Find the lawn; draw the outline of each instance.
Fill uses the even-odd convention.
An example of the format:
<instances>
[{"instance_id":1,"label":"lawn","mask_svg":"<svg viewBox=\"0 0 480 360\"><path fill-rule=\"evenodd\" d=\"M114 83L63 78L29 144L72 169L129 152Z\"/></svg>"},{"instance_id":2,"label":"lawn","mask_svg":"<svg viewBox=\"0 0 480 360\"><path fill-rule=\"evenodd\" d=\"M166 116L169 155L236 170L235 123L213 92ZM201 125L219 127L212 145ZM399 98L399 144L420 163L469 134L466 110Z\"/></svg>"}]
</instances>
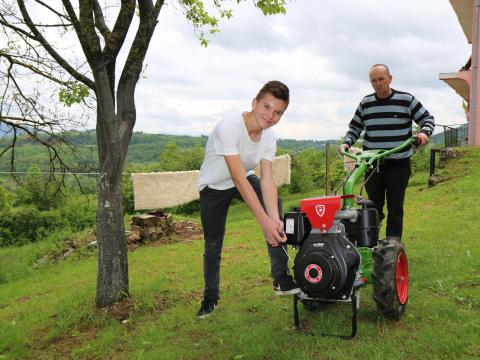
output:
<instances>
[{"instance_id":1,"label":"lawn","mask_svg":"<svg viewBox=\"0 0 480 360\"><path fill-rule=\"evenodd\" d=\"M202 262L203 240L195 238L170 244L142 246L129 254L129 267L131 298L108 310L96 310L94 306L96 273L96 258L91 255L33 269L25 267L23 259L43 245L0 250L0 266L10 266L9 274L16 274L15 256L21 276L12 276L0 286L0 359L284 359L467 359L480 358L480 247L477 240L480 227L480 184L480 151L468 149L440 170L443 181L431 189L426 186L428 174L416 173L407 192L404 239L410 267L410 296L405 316L398 322L390 322L379 317L371 295L372 287L362 288L357 335L352 341L320 336L321 333L349 332L350 310L348 306L333 305L328 311L311 313L300 307L300 314L305 331L298 333L293 326L292 297L275 297L271 283L267 251L258 226L244 204L236 204L231 208L223 252L221 276L221 298L219 307L207 320L198 320L195 315L202 297ZM316 193L285 197L285 208L296 205L301 197L312 197ZM198 222L198 213L190 218Z\"/></svg>"}]
</instances>

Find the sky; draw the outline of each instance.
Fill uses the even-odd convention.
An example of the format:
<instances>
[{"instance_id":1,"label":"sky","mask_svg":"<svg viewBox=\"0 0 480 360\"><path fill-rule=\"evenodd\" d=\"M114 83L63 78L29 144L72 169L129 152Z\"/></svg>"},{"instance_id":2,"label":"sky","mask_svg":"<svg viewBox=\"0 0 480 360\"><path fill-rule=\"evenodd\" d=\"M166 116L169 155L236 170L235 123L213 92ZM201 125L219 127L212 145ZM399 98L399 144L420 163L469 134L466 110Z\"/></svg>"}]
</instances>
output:
<instances>
[{"instance_id":1,"label":"sky","mask_svg":"<svg viewBox=\"0 0 480 360\"><path fill-rule=\"evenodd\" d=\"M248 1L237 6L233 5L234 17L220 23L220 33L210 38L211 42L207 48L201 47L192 27L179 11L166 5L162 10L146 61L147 66L136 92L137 116L135 131L181 135L208 135L218 121L225 117L251 109L251 101L264 83L270 80L280 80L289 86L291 99L290 106L274 130L278 138L325 140L342 137L361 98L373 91L368 80L368 68L375 63L388 63L393 79L391 87L414 94L435 118L438 124L458 124L466 122L460 97L438 77L440 72L455 72L468 60L470 48L452 8L448 0L410 0L396 1L374 0L298 0L287 3L287 14L266 17Z\"/></svg>"}]
</instances>

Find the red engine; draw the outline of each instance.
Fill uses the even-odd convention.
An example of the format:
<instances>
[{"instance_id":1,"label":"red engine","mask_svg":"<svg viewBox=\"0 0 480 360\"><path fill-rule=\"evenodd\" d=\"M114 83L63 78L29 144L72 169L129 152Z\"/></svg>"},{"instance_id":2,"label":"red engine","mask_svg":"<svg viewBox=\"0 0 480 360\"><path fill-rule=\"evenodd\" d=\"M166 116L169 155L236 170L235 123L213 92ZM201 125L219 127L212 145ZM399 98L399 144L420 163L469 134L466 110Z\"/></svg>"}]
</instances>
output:
<instances>
[{"instance_id":1,"label":"red engine","mask_svg":"<svg viewBox=\"0 0 480 360\"><path fill-rule=\"evenodd\" d=\"M320 197L301 200L300 207L300 211L306 214L312 228L317 229L323 232L327 232L333 224L334 218L337 211L340 210L342 197L340 196L323 196L325 197Z\"/></svg>"}]
</instances>

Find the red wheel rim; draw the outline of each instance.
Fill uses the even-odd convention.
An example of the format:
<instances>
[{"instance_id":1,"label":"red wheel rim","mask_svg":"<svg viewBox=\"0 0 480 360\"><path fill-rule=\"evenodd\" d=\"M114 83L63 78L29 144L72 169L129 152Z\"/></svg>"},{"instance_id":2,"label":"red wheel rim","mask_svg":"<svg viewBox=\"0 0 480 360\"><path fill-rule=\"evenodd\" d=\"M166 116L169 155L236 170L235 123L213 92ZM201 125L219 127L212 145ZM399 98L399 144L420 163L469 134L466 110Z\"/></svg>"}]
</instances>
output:
<instances>
[{"instance_id":1,"label":"red wheel rim","mask_svg":"<svg viewBox=\"0 0 480 360\"><path fill-rule=\"evenodd\" d=\"M397 256L396 271L396 286L397 296L399 300L400 304L404 305L406 303L408 295L408 285L409 281L408 272L408 266L406 256L404 252L402 252Z\"/></svg>"}]
</instances>

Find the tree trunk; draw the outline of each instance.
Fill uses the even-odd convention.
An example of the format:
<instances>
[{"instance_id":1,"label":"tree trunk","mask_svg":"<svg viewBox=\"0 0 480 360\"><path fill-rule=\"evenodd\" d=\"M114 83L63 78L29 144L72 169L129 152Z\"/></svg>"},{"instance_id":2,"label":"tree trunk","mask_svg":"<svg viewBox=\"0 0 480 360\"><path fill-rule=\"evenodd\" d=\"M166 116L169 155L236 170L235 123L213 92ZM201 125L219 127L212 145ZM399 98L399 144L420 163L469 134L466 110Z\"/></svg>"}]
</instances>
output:
<instances>
[{"instance_id":1,"label":"tree trunk","mask_svg":"<svg viewBox=\"0 0 480 360\"><path fill-rule=\"evenodd\" d=\"M96 300L97 307L103 307L108 306L129 295L128 268L128 258L124 227L123 216L121 181L112 182L108 179L108 174L102 172L99 182L98 195L97 224L96 235L97 233L98 256L97 289Z\"/></svg>"},{"instance_id":2,"label":"tree trunk","mask_svg":"<svg viewBox=\"0 0 480 360\"><path fill-rule=\"evenodd\" d=\"M100 176L98 184L98 195L97 226L96 230L98 251L97 287L96 300L97 308L111 305L121 299L129 296L128 265L128 252L126 242L124 224L123 194L121 181L124 162L128 146L122 145L118 128L118 120L113 109L106 111L99 106L97 124L97 137L100 165Z\"/></svg>"}]
</instances>

